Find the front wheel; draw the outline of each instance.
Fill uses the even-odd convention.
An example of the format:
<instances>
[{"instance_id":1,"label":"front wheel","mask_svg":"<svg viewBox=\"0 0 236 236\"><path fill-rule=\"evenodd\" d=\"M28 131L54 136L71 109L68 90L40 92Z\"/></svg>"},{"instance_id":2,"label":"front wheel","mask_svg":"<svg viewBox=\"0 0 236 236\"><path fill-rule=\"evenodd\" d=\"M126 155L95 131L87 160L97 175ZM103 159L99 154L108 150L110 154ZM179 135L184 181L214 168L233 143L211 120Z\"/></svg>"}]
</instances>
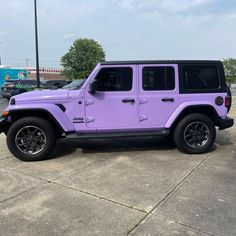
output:
<instances>
[{"instance_id":1,"label":"front wheel","mask_svg":"<svg viewBox=\"0 0 236 236\"><path fill-rule=\"evenodd\" d=\"M188 115L181 120L176 127L174 133L174 140L176 145L180 151L191 154L198 154L207 152L211 148L215 141L216 135L216 130L213 122L206 116L202 114L197 113Z\"/></svg>"},{"instance_id":2,"label":"front wheel","mask_svg":"<svg viewBox=\"0 0 236 236\"><path fill-rule=\"evenodd\" d=\"M20 119L13 123L13 124L9 129L7 135L7 144L10 151L14 156L23 161L37 161L46 159L53 149L55 145L56 141L56 136L51 124L46 120L42 118L36 117L26 117Z\"/></svg>"}]
</instances>

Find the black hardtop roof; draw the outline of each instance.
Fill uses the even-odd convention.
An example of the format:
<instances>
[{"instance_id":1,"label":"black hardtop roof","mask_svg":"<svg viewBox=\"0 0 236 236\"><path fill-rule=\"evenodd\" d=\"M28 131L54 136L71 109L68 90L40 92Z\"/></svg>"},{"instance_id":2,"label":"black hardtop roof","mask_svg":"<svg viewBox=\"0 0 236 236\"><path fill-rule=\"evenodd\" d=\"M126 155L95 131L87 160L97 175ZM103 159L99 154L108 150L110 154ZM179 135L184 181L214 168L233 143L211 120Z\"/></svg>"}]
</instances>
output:
<instances>
[{"instance_id":1,"label":"black hardtop roof","mask_svg":"<svg viewBox=\"0 0 236 236\"><path fill-rule=\"evenodd\" d=\"M206 64L206 63L210 64L223 63L219 60L135 60L133 61L105 61L101 62L101 65L122 65L139 64Z\"/></svg>"}]
</instances>

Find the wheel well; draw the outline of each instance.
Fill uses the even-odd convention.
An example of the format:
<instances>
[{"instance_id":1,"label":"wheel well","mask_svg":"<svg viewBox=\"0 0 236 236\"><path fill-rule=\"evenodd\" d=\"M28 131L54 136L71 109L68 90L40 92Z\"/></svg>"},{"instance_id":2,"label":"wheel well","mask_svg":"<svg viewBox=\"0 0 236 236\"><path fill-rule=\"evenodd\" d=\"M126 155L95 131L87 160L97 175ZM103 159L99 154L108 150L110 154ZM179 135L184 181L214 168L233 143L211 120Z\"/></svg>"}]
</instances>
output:
<instances>
[{"instance_id":1,"label":"wheel well","mask_svg":"<svg viewBox=\"0 0 236 236\"><path fill-rule=\"evenodd\" d=\"M181 119L189 114L196 113L204 114L205 115L211 119L213 121L214 125L217 125L219 118L219 117L214 107L206 105L207 106L193 106L185 108L178 116L177 118L171 126L171 130L173 131Z\"/></svg>"},{"instance_id":2,"label":"wheel well","mask_svg":"<svg viewBox=\"0 0 236 236\"><path fill-rule=\"evenodd\" d=\"M31 109L29 110L19 110L11 111L10 114L12 123L22 118L31 116L43 118L50 122L52 125L58 137L61 136L64 131L60 124L58 122L53 116L52 114L47 111L39 109Z\"/></svg>"}]
</instances>

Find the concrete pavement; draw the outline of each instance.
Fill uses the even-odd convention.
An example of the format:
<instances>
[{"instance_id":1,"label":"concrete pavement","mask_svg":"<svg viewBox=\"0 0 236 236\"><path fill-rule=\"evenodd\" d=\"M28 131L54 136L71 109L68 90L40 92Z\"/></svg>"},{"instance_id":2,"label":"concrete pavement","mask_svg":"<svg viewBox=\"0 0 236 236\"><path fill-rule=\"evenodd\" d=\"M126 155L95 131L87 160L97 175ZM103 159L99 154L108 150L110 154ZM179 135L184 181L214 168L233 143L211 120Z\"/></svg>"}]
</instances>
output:
<instances>
[{"instance_id":1,"label":"concrete pavement","mask_svg":"<svg viewBox=\"0 0 236 236\"><path fill-rule=\"evenodd\" d=\"M8 100L1 97L0 98L0 113L1 115L3 111L8 105L9 101Z\"/></svg>"},{"instance_id":2,"label":"concrete pavement","mask_svg":"<svg viewBox=\"0 0 236 236\"><path fill-rule=\"evenodd\" d=\"M6 147L4 134L0 136L0 235L128 235L236 235L236 126L228 130L218 132L215 146L210 153L202 155L188 155L180 153L168 139L153 138L117 140L113 141L92 141L85 143L81 143L77 146L59 144L50 160L32 163L24 163L12 157ZM230 115L236 119L236 108L235 104Z\"/></svg>"}]
</instances>

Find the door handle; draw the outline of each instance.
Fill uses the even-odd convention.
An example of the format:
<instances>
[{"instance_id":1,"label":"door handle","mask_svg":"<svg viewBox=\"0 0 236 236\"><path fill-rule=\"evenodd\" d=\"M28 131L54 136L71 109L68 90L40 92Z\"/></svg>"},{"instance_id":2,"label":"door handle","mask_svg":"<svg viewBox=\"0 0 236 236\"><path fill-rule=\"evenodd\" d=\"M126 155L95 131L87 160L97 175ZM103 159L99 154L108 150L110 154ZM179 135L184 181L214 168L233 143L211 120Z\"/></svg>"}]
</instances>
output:
<instances>
[{"instance_id":1,"label":"door handle","mask_svg":"<svg viewBox=\"0 0 236 236\"><path fill-rule=\"evenodd\" d=\"M163 98L161 99L163 103L164 102L174 102L174 98L170 98L166 97L168 98Z\"/></svg>"},{"instance_id":2,"label":"door handle","mask_svg":"<svg viewBox=\"0 0 236 236\"><path fill-rule=\"evenodd\" d=\"M122 99L122 102L125 103L135 103L135 99L127 98L126 99Z\"/></svg>"}]
</instances>

